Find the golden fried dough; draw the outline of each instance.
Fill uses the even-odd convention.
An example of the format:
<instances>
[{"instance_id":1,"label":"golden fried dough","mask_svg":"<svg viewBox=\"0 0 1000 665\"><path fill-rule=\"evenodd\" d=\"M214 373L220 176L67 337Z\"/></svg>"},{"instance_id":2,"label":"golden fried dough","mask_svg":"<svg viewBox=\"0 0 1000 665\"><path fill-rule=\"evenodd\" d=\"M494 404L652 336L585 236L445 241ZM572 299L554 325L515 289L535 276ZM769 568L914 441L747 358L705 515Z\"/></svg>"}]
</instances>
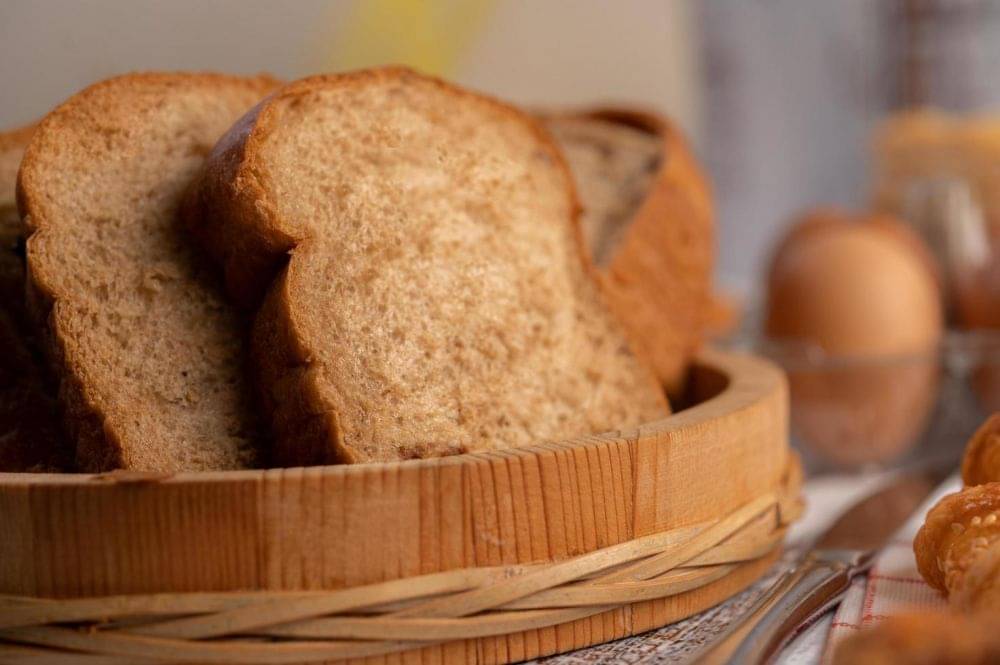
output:
<instances>
[{"instance_id":1,"label":"golden fried dough","mask_svg":"<svg viewBox=\"0 0 1000 665\"><path fill-rule=\"evenodd\" d=\"M932 508L913 543L919 572L930 585L948 594L953 604L966 608L1000 607L1000 602L994 582L997 565L1000 561L1000 483L986 483L946 496Z\"/></svg>"},{"instance_id":2,"label":"golden fried dough","mask_svg":"<svg viewBox=\"0 0 1000 665\"><path fill-rule=\"evenodd\" d=\"M962 464L962 480L967 487L992 482L1000 481L1000 413L995 413L977 430L967 445Z\"/></svg>"},{"instance_id":3,"label":"golden fried dough","mask_svg":"<svg viewBox=\"0 0 1000 665\"><path fill-rule=\"evenodd\" d=\"M848 638L836 651L833 661L833 665L979 665L1000 662L1000 631L996 630L1000 616L991 612L968 615L951 612L927 612L896 616Z\"/></svg>"}]
</instances>

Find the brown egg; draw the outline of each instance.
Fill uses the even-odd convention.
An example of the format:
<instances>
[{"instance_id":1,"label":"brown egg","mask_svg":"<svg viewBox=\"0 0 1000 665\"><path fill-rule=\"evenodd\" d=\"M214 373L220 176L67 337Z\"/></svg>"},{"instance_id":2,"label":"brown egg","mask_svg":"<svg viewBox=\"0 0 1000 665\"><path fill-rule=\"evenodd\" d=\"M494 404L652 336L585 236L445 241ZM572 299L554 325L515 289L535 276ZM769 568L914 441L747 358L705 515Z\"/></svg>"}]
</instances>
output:
<instances>
[{"instance_id":1,"label":"brown egg","mask_svg":"<svg viewBox=\"0 0 1000 665\"><path fill-rule=\"evenodd\" d=\"M889 214L870 212L854 215L838 208L828 207L820 207L805 213L791 227L778 244L772 254L768 281L772 280L775 269L781 265L785 256L809 237L814 237L826 232L842 230L845 225L864 225L869 228L884 232L902 243L914 253L933 277L940 290L943 278L940 265L917 231L904 222Z\"/></svg>"},{"instance_id":2,"label":"brown egg","mask_svg":"<svg viewBox=\"0 0 1000 665\"><path fill-rule=\"evenodd\" d=\"M778 247L768 276L767 335L773 339L786 341L790 347L816 347L821 353L781 357L788 372L792 397L792 423L798 437L829 459L846 464L889 460L904 451L921 433L934 402L937 373L936 347L943 330L940 292L931 255L908 228L891 218L868 216L857 218L827 210L806 216Z\"/></svg>"}]
</instances>

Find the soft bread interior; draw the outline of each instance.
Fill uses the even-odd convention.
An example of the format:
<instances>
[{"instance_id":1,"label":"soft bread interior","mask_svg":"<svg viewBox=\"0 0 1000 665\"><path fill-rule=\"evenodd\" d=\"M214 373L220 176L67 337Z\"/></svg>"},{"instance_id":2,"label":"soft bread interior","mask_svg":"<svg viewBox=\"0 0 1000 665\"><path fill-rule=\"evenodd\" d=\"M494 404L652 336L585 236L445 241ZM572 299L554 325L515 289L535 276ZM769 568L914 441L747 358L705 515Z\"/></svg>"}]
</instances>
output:
<instances>
[{"instance_id":1,"label":"soft bread interior","mask_svg":"<svg viewBox=\"0 0 1000 665\"><path fill-rule=\"evenodd\" d=\"M290 262L258 317L255 350L287 457L295 458L298 435L322 421L340 460L377 461L516 446L627 427L665 415L667 405L652 376L632 354L619 327L605 309L581 254L570 178L556 150L532 122L511 108L415 75L384 73L372 77L320 79L290 87L263 110L249 139L255 151L245 157L266 190L257 211L275 210L265 227L294 239ZM293 349L284 366L276 366L274 348Z\"/></svg>"},{"instance_id":2,"label":"soft bread interior","mask_svg":"<svg viewBox=\"0 0 1000 665\"><path fill-rule=\"evenodd\" d=\"M73 98L45 119L28 150L20 180L22 205L33 233L28 240L28 264L33 286L52 309L48 322L64 384L64 406L78 443L77 458L84 469L124 468L168 471L242 468L256 464L259 445L244 380L243 323L226 302L215 275L178 220L180 198L218 137L271 87L270 81L202 75L131 75L99 84Z\"/></svg>"},{"instance_id":3,"label":"soft bread interior","mask_svg":"<svg viewBox=\"0 0 1000 665\"><path fill-rule=\"evenodd\" d=\"M622 123L599 118L557 116L548 119L546 125L562 149L573 173L583 210L581 221L585 237L595 262L599 266L607 265L634 215L646 197L662 158L662 139L653 133Z\"/></svg>"}]
</instances>

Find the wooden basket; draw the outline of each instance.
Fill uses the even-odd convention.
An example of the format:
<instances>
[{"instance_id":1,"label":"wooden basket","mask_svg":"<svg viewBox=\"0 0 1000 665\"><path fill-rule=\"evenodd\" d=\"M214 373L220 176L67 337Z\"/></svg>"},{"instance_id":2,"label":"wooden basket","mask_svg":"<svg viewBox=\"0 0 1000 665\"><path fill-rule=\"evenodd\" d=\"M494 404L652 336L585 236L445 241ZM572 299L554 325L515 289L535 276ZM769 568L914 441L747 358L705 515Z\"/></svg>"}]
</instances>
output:
<instances>
[{"instance_id":1,"label":"wooden basket","mask_svg":"<svg viewBox=\"0 0 1000 665\"><path fill-rule=\"evenodd\" d=\"M286 663L365 658L373 662L438 663L506 663L571 650L659 627L717 604L757 579L776 558L785 527L798 512L798 466L787 446L787 388L780 370L754 357L705 351L691 374L697 405L639 429L514 450L390 464L165 475L120 472L98 475L0 474L0 595L0 658L0 662L78 663L195 662Z\"/></svg>"}]
</instances>

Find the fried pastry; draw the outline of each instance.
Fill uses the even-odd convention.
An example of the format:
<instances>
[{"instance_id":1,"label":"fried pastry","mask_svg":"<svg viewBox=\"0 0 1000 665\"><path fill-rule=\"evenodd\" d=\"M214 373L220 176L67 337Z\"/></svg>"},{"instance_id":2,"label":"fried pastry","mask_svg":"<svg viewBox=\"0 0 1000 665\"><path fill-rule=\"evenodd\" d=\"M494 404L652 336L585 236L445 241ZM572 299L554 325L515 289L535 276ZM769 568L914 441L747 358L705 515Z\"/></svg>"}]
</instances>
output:
<instances>
[{"instance_id":1,"label":"fried pastry","mask_svg":"<svg viewBox=\"0 0 1000 665\"><path fill-rule=\"evenodd\" d=\"M1000 593L997 576L1000 559L1000 481L971 487L943 498L929 512L913 543L919 572L931 586L945 592L954 606L967 609L1000 608Z\"/></svg>"},{"instance_id":2,"label":"fried pastry","mask_svg":"<svg viewBox=\"0 0 1000 665\"><path fill-rule=\"evenodd\" d=\"M994 413L976 432L967 445L962 464L962 478L965 486L973 486L991 482L1000 481L1000 413Z\"/></svg>"},{"instance_id":3,"label":"fried pastry","mask_svg":"<svg viewBox=\"0 0 1000 665\"><path fill-rule=\"evenodd\" d=\"M1000 618L997 614L990 612L967 615L951 612L925 612L893 617L872 628L851 636L836 650L833 665L976 665L1000 662L1000 633L995 628Z\"/></svg>"}]
</instances>

